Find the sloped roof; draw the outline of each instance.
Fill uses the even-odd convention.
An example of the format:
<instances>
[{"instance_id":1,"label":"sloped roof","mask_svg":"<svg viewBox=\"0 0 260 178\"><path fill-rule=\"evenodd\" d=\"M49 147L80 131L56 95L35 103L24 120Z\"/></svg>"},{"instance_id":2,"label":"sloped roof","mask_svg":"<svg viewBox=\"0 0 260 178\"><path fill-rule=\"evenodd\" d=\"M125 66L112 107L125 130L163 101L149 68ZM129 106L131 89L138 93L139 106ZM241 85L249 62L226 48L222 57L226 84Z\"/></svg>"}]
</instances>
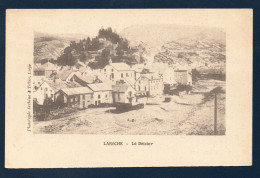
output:
<instances>
[{"instance_id":1,"label":"sloped roof","mask_svg":"<svg viewBox=\"0 0 260 178\"><path fill-rule=\"evenodd\" d=\"M132 66L132 70L136 70L135 71L140 73L141 72L142 72L144 68L144 64L137 64Z\"/></svg>"},{"instance_id":2,"label":"sloped roof","mask_svg":"<svg viewBox=\"0 0 260 178\"><path fill-rule=\"evenodd\" d=\"M112 88L106 84L104 83L96 83L92 84L88 84L88 86L91 90L96 91L105 91L112 90Z\"/></svg>"},{"instance_id":3,"label":"sloped roof","mask_svg":"<svg viewBox=\"0 0 260 178\"><path fill-rule=\"evenodd\" d=\"M51 80L45 81L48 85L49 83L49 85L55 92L59 90L59 89L68 88L69 86L67 83L59 79L55 79L55 83L54 80Z\"/></svg>"},{"instance_id":4,"label":"sloped roof","mask_svg":"<svg viewBox=\"0 0 260 178\"><path fill-rule=\"evenodd\" d=\"M93 75L79 75L75 74L78 78L86 82L87 83L92 84L95 80L99 79L97 80L101 80L97 77L99 76Z\"/></svg>"},{"instance_id":5,"label":"sloped roof","mask_svg":"<svg viewBox=\"0 0 260 178\"><path fill-rule=\"evenodd\" d=\"M114 68L119 71L124 70L134 70L130 68L130 66L125 63L111 63L110 65Z\"/></svg>"},{"instance_id":6,"label":"sloped roof","mask_svg":"<svg viewBox=\"0 0 260 178\"><path fill-rule=\"evenodd\" d=\"M159 79L161 78L159 74L155 73L145 73L147 74L142 74L141 77L146 77L150 80Z\"/></svg>"},{"instance_id":7,"label":"sloped roof","mask_svg":"<svg viewBox=\"0 0 260 178\"><path fill-rule=\"evenodd\" d=\"M54 64L53 64L49 62L48 62L44 64L45 68L45 70L57 70L57 69Z\"/></svg>"},{"instance_id":8,"label":"sloped roof","mask_svg":"<svg viewBox=\"0 0 260 178\"><path fill-rule=\"evenodd\" d=\"M62 91L68 95L72 95L83 94L92 93L94 92L89 89L90 88L84 87L78 87L74 88L64 88L60 90Z\"/></svg>"},{"instance_id":9,"label":"sloped roof","mask_svg":"<svg viewBox=\"0 0 260 178\"><path fill-rule=\"evenodd\" d=\"M36 63L34 63L34 71L38 71L53 70L57 70L54 64L53 64L49 62L48 62L44 64Z\"/></svg>"},{"instance_id":10,"label":"sloped roof","mask_svg":"<svg viewBox=\"0 0 260 178\"><path fill-rule=\"evenodd\" d=\"M56 76L62 80L66 80L72 72L75 72L73 70L66 67L67 68L65 68L60 71L58 71Z\"/></svg>"},{"instance_id":11,"label":"sloped roof","mask_svg":"<svg viewBox=\"0 0 260 178\"><path fill-rule=\"evenodd\" d=\"M88 67L80 67L79 70L81 73L85 73L86 71L86 73L91 72L91 69Z\"/></svg>"},{"instance_id":12,"label":"sloped roof","mask_svg":"<svg viewBox=\"0 0 260 178\"><path fill-rule=\"evenodd\" d=\"M39 63L34 63L34 65L33 70L36 71L45 71L45 67Z\"/></svg>"},{"instance_id":13,"label":"sloped roof","mask_svg":"<svg viewBox=\"0 0 260 178\"><path fill-rule=\"evenodd\" d=\"M133 87L135 85L136 81L137 80L132 80L126 79L124 76L123 80L128 84Z\"/></svg>"}]
</instances>

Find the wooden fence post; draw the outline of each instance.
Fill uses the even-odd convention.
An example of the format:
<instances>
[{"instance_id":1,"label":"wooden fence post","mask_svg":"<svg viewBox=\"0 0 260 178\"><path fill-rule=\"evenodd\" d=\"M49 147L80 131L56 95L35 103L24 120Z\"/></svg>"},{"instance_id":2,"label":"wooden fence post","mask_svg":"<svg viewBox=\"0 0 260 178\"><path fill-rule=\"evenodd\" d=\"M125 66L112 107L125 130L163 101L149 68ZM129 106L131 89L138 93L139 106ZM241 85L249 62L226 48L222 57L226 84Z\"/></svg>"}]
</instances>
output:
<instances>
[{"instance_id":1,"label":"wooden fence post","mask_svg":"<svg viewBox=\"0 0 260 178\"><path fill-rule=\"evenodd\" d=\"M217 135L217 95L215 92L215 99L214 112L214 135Z\"/></svg>"}]
</instances>

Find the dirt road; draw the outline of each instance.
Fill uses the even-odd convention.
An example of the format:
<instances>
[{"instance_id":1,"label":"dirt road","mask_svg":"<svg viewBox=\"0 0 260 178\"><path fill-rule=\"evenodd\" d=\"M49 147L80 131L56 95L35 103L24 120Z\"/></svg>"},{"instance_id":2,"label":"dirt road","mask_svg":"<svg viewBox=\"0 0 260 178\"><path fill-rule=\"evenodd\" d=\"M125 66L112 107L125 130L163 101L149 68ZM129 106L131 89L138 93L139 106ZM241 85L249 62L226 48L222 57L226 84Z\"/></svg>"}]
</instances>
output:
<instances>
[{"instance_id":1,"label":"dirt road","mask_svg":"<svg viewBox=\"0 0 260 178\"><path fill-rule=\"evenodd\" d=\"M34 121L34 133L72 133L97 134L144 135L212 135L214 126L214 99L212 98L205 102L203 102L204 96L203 94L188 94L190 95L176 96L168 96L166 97L171 97L171 101L166 103L162 102L166 96L157 96L154 98L148 98L147 104L143 109L131 111L123 113L116 113L114 108L99 108L82 110L63 118L49 121ZM225 135L225 94L218 94L218 135ZM204 81L203 85L205 90L207 86ZM213 81L207 83L210 87Z\"/></svg>"}]
</instances>

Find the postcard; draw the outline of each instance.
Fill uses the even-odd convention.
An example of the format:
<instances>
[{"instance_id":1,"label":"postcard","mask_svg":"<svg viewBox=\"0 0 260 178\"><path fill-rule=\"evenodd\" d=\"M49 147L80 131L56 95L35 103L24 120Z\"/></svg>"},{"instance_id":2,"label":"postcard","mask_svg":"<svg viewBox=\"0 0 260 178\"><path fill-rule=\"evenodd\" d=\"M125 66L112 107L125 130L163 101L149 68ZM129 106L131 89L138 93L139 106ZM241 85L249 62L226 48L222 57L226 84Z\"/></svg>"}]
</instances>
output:
<instances>
[{"instance_id":1,"label":"postcard","mask_svg":"<svg viewBox=\"0 0 260 178\"><path fill-rule=\"evenodd\" d=\"M7 9L6 14L6 71L5 164L6 168L62 168L85 167L158 167L181 166L252 166L252 98L253 10L249 9L70 9L58 9Z\"/></svg>"}]
</instances>

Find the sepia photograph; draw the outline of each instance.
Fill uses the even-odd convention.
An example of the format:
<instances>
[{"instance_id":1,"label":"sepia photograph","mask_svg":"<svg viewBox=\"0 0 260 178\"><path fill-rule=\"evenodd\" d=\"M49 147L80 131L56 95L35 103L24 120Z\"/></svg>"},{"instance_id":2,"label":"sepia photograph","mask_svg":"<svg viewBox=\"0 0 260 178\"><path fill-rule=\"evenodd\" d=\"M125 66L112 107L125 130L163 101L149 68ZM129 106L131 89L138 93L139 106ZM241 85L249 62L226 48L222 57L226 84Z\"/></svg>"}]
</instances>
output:
<instances>
[{"instance_id":1,"label":"sepia photograph","mask_svg":"<svg viewBox=\"0 0 260 178\"><path fill-rule=\"evenodd\" d=\"M11 9L6 11L6 78L5 157L5 165L9 168L55 168L88 167L152 167L185 166L239 166L252 165L252 28L253 11L249 9L51 9Z\"/></svg>"},{"instance_id":2,"label":"sepia photograph","mask_svg":"<svg viewBox=\"0 0 260 178\"><path fill-rule=\"evenodd\" d=\"M226 70L226 38L225 29L202 26L185 26L170 24L141 24L128 26L120 30L112 27L94 26L96 33L90 34L53 34L50 30L48 33L34 32L33 71L33 133L60 134L66 133L95 134L158 135L225 135L226 128L225 123L225 98Z\"/></svg>"}]
</instances>

